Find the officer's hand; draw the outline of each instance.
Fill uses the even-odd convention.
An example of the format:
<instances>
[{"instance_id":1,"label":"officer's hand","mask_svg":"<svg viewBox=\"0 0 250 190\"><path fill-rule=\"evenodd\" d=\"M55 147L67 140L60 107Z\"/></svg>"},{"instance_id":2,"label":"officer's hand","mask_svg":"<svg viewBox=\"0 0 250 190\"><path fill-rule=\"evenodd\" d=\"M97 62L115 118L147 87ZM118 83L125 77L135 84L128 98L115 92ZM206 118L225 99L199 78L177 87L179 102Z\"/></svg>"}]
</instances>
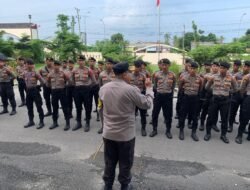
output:
<instances>
[{"instance_id":1,"label":"officer's hand","mask_svg":"<svg viewBox=\"0 0 250 190\"><path fill-rule=\"evenodd\" d=\"M145 83L146 88L150 88L152 86L152 82L151 82L150 78L146 78Z\"/></svg>"}]
</instances>

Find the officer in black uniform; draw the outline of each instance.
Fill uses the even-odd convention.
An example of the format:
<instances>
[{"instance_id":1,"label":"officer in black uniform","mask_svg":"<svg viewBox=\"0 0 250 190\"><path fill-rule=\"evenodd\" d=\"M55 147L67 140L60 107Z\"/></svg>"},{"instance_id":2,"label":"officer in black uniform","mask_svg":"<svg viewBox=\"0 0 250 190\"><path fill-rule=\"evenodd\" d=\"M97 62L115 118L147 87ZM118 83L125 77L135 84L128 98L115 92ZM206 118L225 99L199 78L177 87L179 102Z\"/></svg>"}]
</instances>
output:
<instances>
[{"instance_id":1,"label":"officer in black uniform","mask_svg":"<svg viewBox=\"0 0 250 190\"><path fill-rule=\"evenodd\" d=\"M230 134L233 130L233 125L235 121L236 116L239 108L242 102L242 99L239 91L236 91L236 92L232 94L231 103L230 115L229 120L229 124L228 131ZM231 73L235 78L237 82L238 87L240 87L241 82L243 77L243 73L240 70L242 64L240 60L235 60L233 64L233 69Z\"/></svg>"},{"instance_id":2,"label":"officer in black uniform","mask_svg":"<svg viewBox=\"0 0 250 190\"><path fill-rule=\"evenodd\" d=\"M27 90L26 103L28 111L29 121L24 127L25 128L31 127L35 125L34 121L34 117L33 104L35 103L37 110L39 114L40 122L37 128L38 129L40 129L44 127L44 114L42 106L42 99L40 94L40 90L38 86L37 81L38 81L38 79L43 86L45 82L39 73L37 73L34 69L34 63L32 59L27 59L27 70L24 74L24 77L26 85Z\"/></svg>"},{"instance_id":3,"label":"officer in black uniform","mask_svg":"<svg viewBox=\"0 0 250 190\"><path fill-rule=\"evenodd\" d=\"M3 105L3 110L0 114L4 114L8 113L8 108L7 110L8 104L8 99L10 103L12 108L10 115L15 115L16 113L16 105L15 96L12 83L15 76L12 70L7 65L6 67L6 62L7 58L2 54L0 54L0 81L1 97Z\"/></svg>"},{"instance_id":4,"label":"officer in black uniform","mask_svg":"<svg viewBox=\"0 0 250 190\"><path fill-rule=\"evenodd\" d=\"M52 111L51 98L51 88L49 86L45 85L43 87L43 96L45 100L46 105L48 112L43 116L47 117L52 115ZM46 58L46 63L45 67L40 70L39 72L41 76L42 76L45 81L47 81L47 77L49 73L53 70L54 59L52 58Z\"/></svg>"},{"instance_id":5,"label":"officer in black uniform","mask_svg":"<svg viewBox=\"0 0 250 190\"><path fill-rule=\"evenodd\" d=\"M244 76L242 82L240 86L240 93L242 97L243 100L242 103L240 110L240 123L237 136L235 140L236 143L241 144L242 144L242 140L243 134L249 121L250 121L250 82L250 74L248 74ZM250 61L245 61L243 72L250 72ZM250 142L250 125L249 123L248 130L248 135L247 140L249 140Z\"/></svg>"},{"instance_id":6,"label":"officer in black uniform","mask_svg":"<svg viewBox=\"0 0 250 190\"><path fill-rule=\"evenodd\" d=\"M205 141L209 141L211 137L211 128L218 116L218 111L220 111L221 119L222 120L221 127L221 140L225 143L229 143L229 141L227 137L226 137L228 125L228 115L230 103L229 96L231 91L234 91L233 92L237 90L237 85L236 81L232 75L228 72L229 67L230 69L230 64L226 62L221 62L220 65L220 73L215 75L207 81L206 89L209 89L212 85L213 95L212 100L210 106L209 105L208 117L206 125L206 134L204 138Z\"/></svg>"}]
</instances>

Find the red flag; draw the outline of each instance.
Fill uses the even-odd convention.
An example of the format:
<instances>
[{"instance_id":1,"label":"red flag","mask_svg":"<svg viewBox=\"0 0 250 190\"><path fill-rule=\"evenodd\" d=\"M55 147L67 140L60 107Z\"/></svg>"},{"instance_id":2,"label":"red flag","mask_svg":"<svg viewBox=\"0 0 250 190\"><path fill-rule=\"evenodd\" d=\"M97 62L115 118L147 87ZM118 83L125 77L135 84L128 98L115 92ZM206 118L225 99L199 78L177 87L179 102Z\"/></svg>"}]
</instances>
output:
<instances>
[{"instance_id":1,"label":"red flag","mask_svg":"<svg viewBox=\"0 0 250 190\"><path fill-rule=\"evenodd\" d=\"M160 0L157 0L157 7L161 6L160 5Z\"/></svg>"}]
</instances>

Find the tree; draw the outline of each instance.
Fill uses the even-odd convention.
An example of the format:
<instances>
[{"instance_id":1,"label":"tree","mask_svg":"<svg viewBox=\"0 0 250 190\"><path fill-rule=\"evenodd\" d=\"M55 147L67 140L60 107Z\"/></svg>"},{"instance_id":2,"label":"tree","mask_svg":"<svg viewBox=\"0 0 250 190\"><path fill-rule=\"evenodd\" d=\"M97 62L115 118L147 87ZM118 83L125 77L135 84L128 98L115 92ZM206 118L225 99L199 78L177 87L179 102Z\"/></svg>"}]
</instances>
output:
<instances>
[{"instance_id":1,"label":"tree","mask_svg":"<svg viewBox=\"0 0 250 190\"><path fill-rule=\"evenodd\" d=\"M110 39L103 40L101 41L97 41L95 45L92 49L94 49L97 51L103 52L102 53L103 57L112 57L114 60L119 61L126 61L130 63L132 63L135 59L135 57L131 55L131 53L126 51L126 46L128 45L128 41L124 40L124 38L122 34L118 33L113 35L112 35Z\"/></svg>"},{"instance_id":2,"label":"tree","mask_svg":"<svg viewBox=\"0 0 250 190\"><path fill-rule=\"evenodd\" d=\"M3 38L4 32L0 32L0 53L2 53L7 56L10 57L12 57L14 54L14 44L13 40L7 39L9 40L4 40Z\"/></svg>"},{"instance_id":3,"label":"tree","mask_svg":"<svg viewBox=\"0 0 250 190\"><path fill-rule=\"evenodd\" d=\"M70 32L70 27L68 26L69 18L68 16L60 14L57 18L57 23L58 31L56 32L56 36L52 43L48 44L48 49L52 50L52 51L55 55L57 57L60 59L67 59L72 58L70 59L76 60L77 54L80 54L82 50L85 50L86 48L82 43L80 40L79 36L78 36L75 34Z\"/></svg>"}]
</instances>

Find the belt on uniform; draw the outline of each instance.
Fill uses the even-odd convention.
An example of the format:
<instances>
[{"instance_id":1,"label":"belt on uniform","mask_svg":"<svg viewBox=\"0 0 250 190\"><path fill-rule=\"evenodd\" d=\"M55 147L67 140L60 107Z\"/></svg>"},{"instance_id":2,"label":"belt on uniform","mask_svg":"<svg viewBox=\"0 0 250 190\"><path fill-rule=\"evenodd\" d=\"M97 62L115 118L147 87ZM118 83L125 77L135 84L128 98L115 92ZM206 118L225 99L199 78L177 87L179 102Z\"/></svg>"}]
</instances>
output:
<instances>
[{"instance_id":1,"label":"belt on uniform","mask_svg":"<svg viewBox=\"0 0 250 190\"><path fill-rule=\"evenodd\" d=\"M79 89L90 88L90 86L85 85L87 86L82 85L80 86L75 86L75 89Z\"/></svg>"},{"instance_id":2,"label":"belt on uniform","mask_svg":"<svg viewBox=\"0 0 250 190\"><path fill-rule=\"evenodd\" d=\"M58 88L56 89L51 89L53 92L65 90L65 88Z\"/></svg>"},{"instance_id":3,"label":"belt on uniform","mask_svg":"<svg viewBox=\"0 0 250 190\"><path fill-rule=\"evenodd\" d=\"M189 95L184 93L184 96L193 97L197 97L198 95L199 94L193 95Z\"/></svg>"},{"instance_id":4,"label":"belt on uniform","mask_svg":"<svg viewBox=\"0 0 250 190\"><path fill-rule=\"evenodd\" d=\"M214 98L219 99L228 99L229 97L229 96L215 95L213 95Z\"/></svg>"}]
</instances>

